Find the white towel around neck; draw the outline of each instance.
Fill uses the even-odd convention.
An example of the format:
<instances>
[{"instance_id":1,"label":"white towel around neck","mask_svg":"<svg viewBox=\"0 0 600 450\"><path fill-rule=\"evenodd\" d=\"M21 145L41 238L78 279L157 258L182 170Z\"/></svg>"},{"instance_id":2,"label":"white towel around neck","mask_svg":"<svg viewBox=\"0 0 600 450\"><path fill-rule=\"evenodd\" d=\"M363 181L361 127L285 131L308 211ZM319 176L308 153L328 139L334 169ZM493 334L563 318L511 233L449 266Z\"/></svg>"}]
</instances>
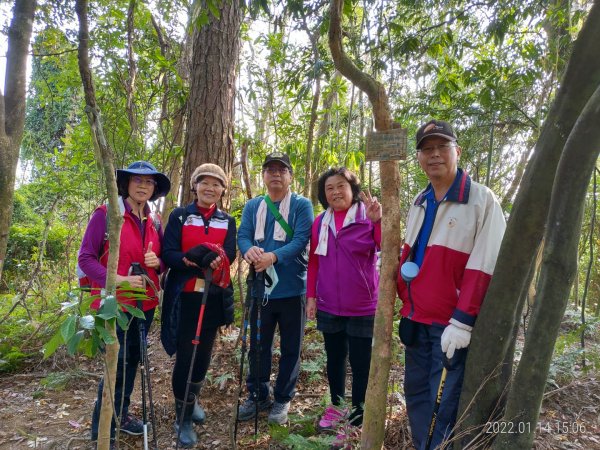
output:
<instances>
[{"instance_id":1,"label":"white towel around neck","mask_svg":"<svg viewBox=\"0 0 600 450\"><path fill-rule=\"evenodd\" d=\"M315 250L315 254L323 256L327 256L328 240L328 228L331 228L332 232L337 236L333 211L331 207L328 207L323 217L320 225L318 245ZM342 227L344 227L355 222L358 209L360 202L356 202L347 211Z\"/></svg>"},{"instance_id":2,"label":"white towel around neck","mask_svg":"<svg viewBox=\"0 0 600 450\"><path fill-rule=\"evenodd\" d=\"M263 241L265 237L264 235L265 231L266 215L268 207L264 198L259 205L256 215L256 224L254 237L255 241ZM279 205L279 212L285 221L288 222L288 218L290 209L292 191L288 189L288 192ZM285 242L286 238L286 232L276 220L275 222L273 235L273 239L277 241Z\"/></svg>"}]
</instances>

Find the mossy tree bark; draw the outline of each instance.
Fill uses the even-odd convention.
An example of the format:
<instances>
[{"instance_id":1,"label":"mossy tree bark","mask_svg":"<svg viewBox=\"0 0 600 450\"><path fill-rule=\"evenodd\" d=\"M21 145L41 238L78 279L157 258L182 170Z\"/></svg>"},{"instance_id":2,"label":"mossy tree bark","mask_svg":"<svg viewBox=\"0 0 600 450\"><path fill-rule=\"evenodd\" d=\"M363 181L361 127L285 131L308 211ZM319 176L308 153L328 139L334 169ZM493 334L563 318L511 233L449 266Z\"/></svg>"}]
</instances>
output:
<instances>
[{"instance_id":1,"label":"mossy tree bark","mask_svg":"<svg viewBox=\"0 0 600 450\"><path fill-rule=\"evenodd\" d=\"M500 434L496 439L493 449L532 448L545 386L554 348L577 268L577 253L584 208L584 200L600 149L600 82L596 90L590 98L575 125L567 141L559 163L553 190L545 236L545 245L540 278L536 290L536 299L522 356L508 396L504 420L524 429L524 433Z\"/></svg>"},{"instance_id":2,"label":"mossy tree bark","mask_svg":"<svg viewBox=\"0 0 600 450\"><path fill-rule=\"evenodd\" d=\"M582 112L600 83L600 60L596 54L595 42L600 42L600 3L595 2L577 39L559 90L545 121L532 158L529 163L509 221L492 280L474 330L469 353L459 411L459 430L460 441L455 447L465 446L485 437L482 432L485 422L502 418L505 395L511 387L510 383L515 337L523 305L521 294L528 288L530 268L534 261L546 226L555 227L556 223L546 222L551 203L551 195L564 195L574 204L581 200L567 196L567 184L559 185L556 176L558 164L568 139L574 139L571 135L577 122L582 119ZM545 256L554 255L557 248L554 244L550 249L545 249ZM547 373L541 364L535 370L543 371L538 374L545 380ZM535 411L539 406L532 403L527 406ZM535 339L530 328L528 337ZM553 185L560 189L553 193ZM542 330L543 335L547 337L547 330ZM538 290L538 304L541 297Z\"/></svg>"},{"instance_id":3,"label":"mossy tree bark","mask_svg":"<svg viewBox=\"0 0 600 450\"><path fill-rule=\"evenodd\" d=\"M7 250L8 238L13 208L14 188L20 147L23 135L25 115L27 60L35 12L37 4L36 0L15 0L12 19L8 32L8 44L6 58L4 93L0 92L0 281L2 277L2 273Z\"/></svg>"}]
</instances>

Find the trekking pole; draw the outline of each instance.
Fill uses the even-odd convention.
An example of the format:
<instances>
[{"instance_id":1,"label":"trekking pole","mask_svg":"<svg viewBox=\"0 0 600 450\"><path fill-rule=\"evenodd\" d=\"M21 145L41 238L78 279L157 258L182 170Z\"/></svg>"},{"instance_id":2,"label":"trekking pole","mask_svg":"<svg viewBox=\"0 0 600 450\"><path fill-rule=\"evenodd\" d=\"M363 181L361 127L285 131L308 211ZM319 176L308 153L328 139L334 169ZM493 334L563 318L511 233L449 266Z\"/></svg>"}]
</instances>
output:
<instances>
[{"instance_id":1,"label":"trekking pole","mask_svg":"<svg viewBox=\"0 0 600 450\"><path fill-rule=\"evenodd\" d=\"M145 320L137 318L139 336L141 361L140 370L141 381L142 401L143 434L144 438L144 450L148 450L148 424L146 394L150 405L150 417L153 434L154 448L157 448L156 430L153 403L152 397L147 348L147 343L145 325ZM148 277L146 272L137 261L131 264L130 275L134 275L141 276L143 280L143 288L145 289ZM140 298L137 302L137 308L143 312L142 300ZM155 287L152 288L156 291Z\"/></svg>"},{"instance_id":2,"label":"trekking pole","mask_svg":"<svg viewBox=\"0 0 600 450\"><path fill-rule=\"evenodd\" d=\"M143 377L145 384L142 385L142 389L146 388L148 397L150 418L151 425L154 445L154 449L157 450L158 448L157 444L155 415L153 402L151 382L150 371L150 365L147 350L147 342L145 329L145 325L141 321L137 321L140 325L140 337L143 336L142 351L142 360L143 368L142 373L146 373ZM146 419L144 417L144 449L147 450L148 448L147 440L148 436Z\"/></svg>"},{"instance_id":3,"label":"trekking pole","mask_svg":"<svg viewBox=\"0 0 600 450\"><path fill-rule=\"evenodd\" d=\"M434 407L430 423L428 437L426 443L425 449L429 450L431 445L433 435L442 398L445 383L447 375L448 369L450 363L448 359L444 355L444 364L436 397L436 401Z\"/></svg>"},{"instance_id":4,"label":"trekking pole","mask_svg":"<svg viewBox=\"0 0 600 450\"><path fill-rule=\"evenodd\" d=\"M256 385L255 392L255 439L257 438L258 432L259 397L260 391L260 368L261 346L261 311L265 288L264 279L264 271L256 273L255 282L255 302L257 311L256 328L256 348L255 365L256 369L255 378Z\"/></svg>"},{"instance_id":5,"label":"trekking pole","mask_svg":"<svg viewBox=\"0 0 600 450\"><path fill-rule=\"evenodd\" d=\"M203 296L199 313L195 337L192 341L193 345L193 349L190 366L186 383L186 387L183 401L185 406L188 402L188 398L193 370L195 362L197 349L200 342L200 337L204 313L209 289L212 279L212 269L209 265L205 270L205 278L204 276L205 283ZM185 414L182 412L180 415L179 424L177 432L176 446L176 450L178 450L181 431Z\"/></svg>"},{"instance_id":6,"label":"trekking pole","mask_svg":"<svg viewBox=\"0 0 600 450\"><path fill-rule=\"evenodd\" d=\"M254 266L250 265L250 267L246 282L247 282L247 289L243 315L243 328L241 342L241 354L239 376L239 388L238 392L236 413L234 427L234 446L237 442L238 418L239 414L240 400L243 388L243 376L244 362L247 345L247 333L249 321L252 313L252 289L255 276Z\"/></svg>"}]
</instances>

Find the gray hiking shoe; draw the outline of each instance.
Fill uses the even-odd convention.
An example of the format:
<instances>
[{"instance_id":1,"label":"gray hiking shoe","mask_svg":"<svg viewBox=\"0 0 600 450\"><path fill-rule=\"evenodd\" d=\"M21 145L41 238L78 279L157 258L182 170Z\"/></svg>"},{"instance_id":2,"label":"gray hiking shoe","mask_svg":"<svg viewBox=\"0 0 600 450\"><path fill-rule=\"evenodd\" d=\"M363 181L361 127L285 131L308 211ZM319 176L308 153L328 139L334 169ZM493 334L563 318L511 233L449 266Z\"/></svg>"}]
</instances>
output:
<instances>
[{"instance_id":1,"label":"gray hiking shoe","mask_svg":"<svg viewBox=\"0 0 600 450\"><path fill-rule=\"evenodd\" d=\"M255 417L256 413L256 407L254 397L250 396L240 405L239 410L238 417L238 421L246 421L251 419ZM259 412L264 411L270 408L273 403L270 397L258 401L258 408Z\"/></svg>"},{"instance_id":2,"label":"gray hiking shoe","mask_svg":"<svg viewBox=\"0 0 600 450\"><path fill-rule=\"evenodd\" d=\"M275 423L281 425L288 423L288 413L290 405L290 402L286 402L282 403L275 401L268 417L268 423Z\"/></svg>"}]
</instances>

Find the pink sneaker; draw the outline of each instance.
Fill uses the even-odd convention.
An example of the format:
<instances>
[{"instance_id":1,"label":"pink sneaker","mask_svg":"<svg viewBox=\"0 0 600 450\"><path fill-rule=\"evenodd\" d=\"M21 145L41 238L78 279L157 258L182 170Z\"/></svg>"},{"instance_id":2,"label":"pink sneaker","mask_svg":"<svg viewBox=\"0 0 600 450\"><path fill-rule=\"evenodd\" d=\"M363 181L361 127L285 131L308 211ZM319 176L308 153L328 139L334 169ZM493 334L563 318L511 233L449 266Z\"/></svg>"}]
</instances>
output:
<instances>
[{"instance_id":1,"label":"pink sneaker","mask_svg":"<svg viewBox=\"0 0 600 450\"><path fill-rule=\"evenodd\" d=\"M333 405L329 405L325 410L318 423L318 429L323 431L326 430L333 430L337 426L339 422L345 418L348 412L346 409L342 410L338 409Z\"/></svg>"}]
</instances>

